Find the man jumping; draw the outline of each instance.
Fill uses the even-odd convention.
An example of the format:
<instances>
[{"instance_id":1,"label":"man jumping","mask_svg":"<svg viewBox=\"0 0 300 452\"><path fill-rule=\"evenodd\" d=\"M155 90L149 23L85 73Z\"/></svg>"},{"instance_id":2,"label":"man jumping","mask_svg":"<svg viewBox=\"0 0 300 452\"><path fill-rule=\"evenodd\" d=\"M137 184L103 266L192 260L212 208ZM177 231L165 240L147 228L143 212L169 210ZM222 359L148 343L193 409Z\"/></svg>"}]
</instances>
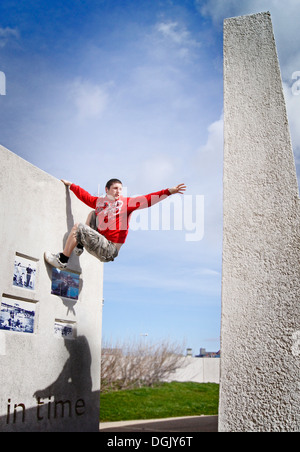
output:
<instances>
[{"instance_id":1,"label":"man jumping","mask_svg":"<svg viewBox=\"0 0 300 452\"><path fill-rule=\"evenodd\" d=\"M185 184L180 184L172 188L163 190L143 196L131 197L122 197L122 182L117 179L112 179L107 182L105 189L107 195L99 197L91 195L80 187L66 180L61 180L80 200L94 210L88 217L87 224L78 223L74 225L69 235L63 251L57 254L45 252L44 257L47 263L57 268L62 269L66 268L68 263L69 258L74 250L77 255L81 254L84 248L91 254L98 258L102 262L108 262L112 261L117 257L121 247L125 242L128 233L131 214L136 210L150 207L171 195L178 193L182 194L186 189ZM92 221L92 216L94 216L95 221Z\"/></svg>"}]
</instances>

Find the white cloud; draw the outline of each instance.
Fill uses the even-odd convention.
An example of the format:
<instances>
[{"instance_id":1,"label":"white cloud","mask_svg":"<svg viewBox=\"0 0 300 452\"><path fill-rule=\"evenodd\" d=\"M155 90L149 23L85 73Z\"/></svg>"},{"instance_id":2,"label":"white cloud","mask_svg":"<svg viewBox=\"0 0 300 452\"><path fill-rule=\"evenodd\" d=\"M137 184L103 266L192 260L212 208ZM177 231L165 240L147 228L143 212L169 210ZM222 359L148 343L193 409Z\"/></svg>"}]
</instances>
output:
<instances>
[{"instance_id":1,"label":"white cloud","mask_svg":"<svg viewBox=\"0 0 300 452\"><path fill-rule=\"evenodd\" d=\"M219 153L220 148L223 144L223 113L220 118L216 121L211 124L208 128L208 136L206 144L200 148L200 152L212 154L216 152Z\"/></svg>"},{"instance_id":2,"label":"white cloud","mask_svg":"<svg viewBox=\"0 0 300 452\"><path fill-rule=\"evenodd\" d=\"M166 38L178 45L185 46L199 46L200 44L196 40L192 39L189 31L185 27L181 27L177 22L162 22L156 25L156 30Z\"/></svg>"},{"instance_id":3,"label":"white cloud","mask_svg":"<svg viewBox=\"0 0 300 452\"><path fill-rule=\"evenodd\" d=\"M13 39L19 38L19 33L17 29L9 28L11 27L1 28L0 26L0 48L1 48L5 47L10 40Z\"/></svg>"},{"instance_id":4,"label":"white cloud","mask_svg":"<svg viewBox=\"0 0 300 452\"><path fill-rule=\"evenodd\" d=\"M108 90L108 84L102 85L98 85L93 83L89 81L78 78L69 85L69 96L74 104L75 104L77 117L80 120L84 120L101 117L107 106L109 97Z\"/></svg>"},{"instance_id":5,"label":"white cloud","mask_svg":"<svg viewBox=\"0 0 300 452\"><path fill-rule=\"evenodd\" d=\"M161 60L165 58L169 61L173 57L179 58L181 60L190 58L193 55L192 50L196 49L201 47L201 43L195 39L190 31L183 25L176 21L164 21L156 24L154 28L154 33L150 36L151 50L150 48L151 53Z\"/></svg>"},{"instance_id":6,"label":"white cloud","mask_svg":"<svg viewBox=\"0 0 300 452\"><path fill-rule=\"evenodd\" d=\"M139 167L140 177L141 181L143 181L145 185L156 187L164 187L168 181L174 179L175 175L174 160L173 162L172 156L166 154L162 155L153 154L146 159L139 163Z\"/></svg>"},{"instance_id":7,"label":"white cloud","mask_svg":"<svg viewBox=\"0 0 300 452\"><path fill-rule=\"evenodd\" d=\"M290 130L292 139L292 143L296 161L297 164L300 164L300 117L299 113L300 109L300 95L295 94L295 90L293 93L293 87L288 85L289 84L284 83L283 86L288 115ZM293 82L296 83L296 81Z\"/></svg>"},{"instance_id":8,"label":"white cloud","mask_svg":"<svg viewBox=\"0 0 300 452\"><path fill-rule=\"evenodd\" d=\"M221 186L223 162L223 113L220 118L208 126L208 134L206 143L200 147L197 154L196 165L195 165L200 179L210 192L215 189L219 191Z\"/></svg>"}]
</instances>

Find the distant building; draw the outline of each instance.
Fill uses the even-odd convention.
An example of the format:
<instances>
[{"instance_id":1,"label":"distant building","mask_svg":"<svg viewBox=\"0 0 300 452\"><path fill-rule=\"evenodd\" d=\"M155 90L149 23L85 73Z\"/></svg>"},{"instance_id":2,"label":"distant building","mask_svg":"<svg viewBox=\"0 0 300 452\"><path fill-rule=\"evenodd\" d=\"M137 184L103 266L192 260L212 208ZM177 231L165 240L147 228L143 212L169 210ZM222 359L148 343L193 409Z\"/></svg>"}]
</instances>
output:
<instances>
[{"instance_id":1,"label":"distant building","mask_svg":"<svg viewBox=\"0 0 300 452\"><path fill-rule=\"evenodd\" d=\"M205 348L200 348L200 352L198 356L197 354L195 357L199 357L204 358L202 357L215 358L220 358L220 350L217 352L207 352Z\"/></svg>"}]
</instances>

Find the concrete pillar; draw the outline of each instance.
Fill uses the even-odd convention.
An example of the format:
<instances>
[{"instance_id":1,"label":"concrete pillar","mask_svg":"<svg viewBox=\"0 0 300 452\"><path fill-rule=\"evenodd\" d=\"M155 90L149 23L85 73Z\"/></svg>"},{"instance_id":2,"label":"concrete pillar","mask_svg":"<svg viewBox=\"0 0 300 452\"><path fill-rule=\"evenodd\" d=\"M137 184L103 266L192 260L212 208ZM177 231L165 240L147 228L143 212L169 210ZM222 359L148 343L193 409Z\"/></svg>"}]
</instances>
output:
<instances>
[{"instance_id":1,"label":"concrete pillar","mask_svg":"<svg viewBox=\"0 0 300 452\"><path fill-rule=\"evenodd\" d=\"M300 361L299 354L300 306L299 298L300 290L299 194L282 85L270 14L263 13L227 19L224 23L224 226L222 294L221 357L219 431L300 431Z\"/></svg>"},{"instance_id":2,"label":"concrete pillar","mask_svg":"<svg viewBox=\"0 0 300 452\"><path fill-rule=\"evenodd\" d=\"M90 209L84 205L59 181L0 146L0 238L1 242L0 281L0 432L62 431L66 432L99 431L101 329L102 313L103 265L85 251L81 257L72 256L68 273L57 272L44 262L43 253L47 250L53 252L61 251L69 231L75 222L85 221Z\"/></svg>"}]
</instances>

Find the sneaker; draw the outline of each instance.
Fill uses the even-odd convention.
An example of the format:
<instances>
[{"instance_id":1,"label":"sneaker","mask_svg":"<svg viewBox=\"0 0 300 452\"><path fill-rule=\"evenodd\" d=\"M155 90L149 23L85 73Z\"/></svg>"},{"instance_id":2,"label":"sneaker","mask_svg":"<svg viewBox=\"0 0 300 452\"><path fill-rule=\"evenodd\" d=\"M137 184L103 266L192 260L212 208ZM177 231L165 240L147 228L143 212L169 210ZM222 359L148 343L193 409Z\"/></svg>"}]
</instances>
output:
<instances>
[{"instance_id":1,"label":"sneaker","mask_svg":"<svg viewBox=\"0 0 300 452\"><path fill-rule=\"evenodd\" d=\"M80 244L79 244L75 247L74 252L76 256L81 256L82 252L83 254L84 249L82 245Z\"/></svg>"},{"instance_id":2,"label":"sneaker","mask_svg":"<svg viewBox=\"0 0 300 452\"><path fill-rule=\"evenodd\" d=\"M54 254L49 252L45 252L44 254L44 258L47 263L56 268L60 269L64 269L68 266L67 265L66 263L62 263L59 258L59 254Z\"/></svg>"}]
</instances>

